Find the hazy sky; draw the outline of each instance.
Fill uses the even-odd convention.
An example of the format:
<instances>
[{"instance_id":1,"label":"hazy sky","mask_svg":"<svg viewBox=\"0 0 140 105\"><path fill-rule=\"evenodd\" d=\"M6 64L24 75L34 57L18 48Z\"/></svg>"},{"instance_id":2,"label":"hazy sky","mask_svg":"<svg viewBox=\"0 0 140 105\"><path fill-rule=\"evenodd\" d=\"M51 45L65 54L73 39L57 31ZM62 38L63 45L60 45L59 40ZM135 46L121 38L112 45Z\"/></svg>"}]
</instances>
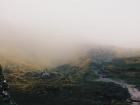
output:
<instances>
[{"instance_id":1,"label":"hazy sky","mask_svg":"<svg viewBox=\"0 0 140 105\"><path fill-rule=\"evenodd\" d=\"M42 39L52 37L53 38L67 38L71 37L73 41L73 39L79 40L82 39L82 41L89 41L94 42L96 41L100 43L107 43L115 45L130 47L139 47L140 41L140 1L138 0L0 0L0 20L2 24L11 25L10 27L16 27L14 28L20 27L21 29L26 27L27 29L27 34L24 35L23 32L24 37L27 36L31 38L35 36L34 34L30 34L28 33L34 31L32 32L36 33L36 37L42 40ZM3 37L2 33L0 37ZM10 37L10 32L9 35Z\"/></svg>"},{"instance_id":2,"label":"hazy sky","mask_svg":"<svg viewBox=\"0 0 140 105\"><path fill-rule=\"evenodd\" d=\"M48 51L45 53L62 53L58 50L64 49L67 50L67 54L75 45L96 43L108 45L112 45L124 47L133 47L140 48L139 43L140 45L140 0L0 0L0 42L1 46L3 46L8 49L10 45L11 47L19 48L37 53L38 49L43 52L44 51Z\"/></svg>"}]
</instances>

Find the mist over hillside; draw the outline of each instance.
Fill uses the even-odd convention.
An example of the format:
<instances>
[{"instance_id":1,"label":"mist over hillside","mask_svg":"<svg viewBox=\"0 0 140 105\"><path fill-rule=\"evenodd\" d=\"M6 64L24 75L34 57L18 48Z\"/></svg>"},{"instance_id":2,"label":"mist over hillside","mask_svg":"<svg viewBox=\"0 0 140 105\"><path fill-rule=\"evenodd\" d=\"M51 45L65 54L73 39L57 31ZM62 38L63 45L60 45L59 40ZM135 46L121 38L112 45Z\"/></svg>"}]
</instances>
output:
<instances>
[{"instance_id":1,"label":"mist over hillside","mask_svg":"<svg viewBox=\"0 0 140 105\"><path fill-rule=\"evenodd\" d=\"M79 0L73 0L69 1L61 0L53 0L41 1L37 0L31 1L26 0L22 1L16 0L13 2L9 0L7 1L2 0L0 3L0 39L0 55L1 59L6 59L10 61L17 62L28 62L32 63L36 65L47 66L52 66L61 64L72 61L84 55L88 55L88 51L95 53L102 52L103 48L104 52L108 52L112 55L119 56L135 56L139 52L134 49L128 49L133 48L139 49L140 36L139 35L140 31L139 30L139 0L129 1L131 0L116 1L106 0L108 1L100 0L102 1L94 0L96 1L88 0L90 1L82 0L80 3ZM109 47L111 46L117 46L115 47Z\"/></svg>"},{"instance_id":2,"label":"mist over hillside","mask_svg":"<svg viewBox=\"0 0 140 105\"><path fill-rule=\"evenodd\" d=\"M21 65L31 65L35 67L53 67L64 64L68 63L72 63L80 59L80 58L89 57L93 57L93 59L109 59L115 57L123 57L140 56L140 49L138 48L132 47L125 47L118 45L116 45L105 43L101 38L99 42L95 39L91 37L85 37L80 35L78 36L71 35L70 36L71 32L68 37L67 33L60 32L56 33L53 33L56 31L45 30L38 27L27 26L27 27L23 26L23 25L18 27L18 25L16 24L1 22L0 30L0 37L1 35L0 42L0 58L1 64L6 65L12 64Z\"/></svg>"},{"instance_id":3,"label":"mist over hillside","mask_svg":"<svg viewBox=\"0 0 140 105\"><path fill-rule=\"evenodd\" d=\"M93 59L99 61L104 59L105 60L110 60L114 58L124 58L131 57L140 56L140 50L138 49L133 49L117 47L108 46L98 45L97 44L93 45L84 44L72 46L67 45L63 44L66 46L60 46L54 45L56 46L51 47L51 44L48 48L44 47L44 48L39 48L41 47L37 46L35 48L31 48L33 47L29 45L23 47L22 45L18 45L19 47L16 46L12 44L9 43L6 45L1 44L0 56L0 61L2 65L13 65L11 64L18 65L25 65L23 66L38 68L38 67L43 68L45 67L50 68L54 67L68 63L74 63L78 61L83 58L88 58ZM10 46L9 47L8 45L12 45ZM44 46L46 45L41 45ZM43 49L45 48L47 49ZM28 41L27 42L28 44Z\"/></svg>"}]
</instances>

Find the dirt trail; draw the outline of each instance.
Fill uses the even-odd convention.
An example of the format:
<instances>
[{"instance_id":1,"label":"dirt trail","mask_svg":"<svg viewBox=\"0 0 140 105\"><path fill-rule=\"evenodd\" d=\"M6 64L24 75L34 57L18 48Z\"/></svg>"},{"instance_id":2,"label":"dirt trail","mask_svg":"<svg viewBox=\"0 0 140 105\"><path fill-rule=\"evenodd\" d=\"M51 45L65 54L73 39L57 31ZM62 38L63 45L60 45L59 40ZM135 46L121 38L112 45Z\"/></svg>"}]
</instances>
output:
<instances>
[{"instance_id":1,"label":"dirt trail","mask_svg":"<svg viewBox=\"0 0 140 105\"><path fill-rule=\"evenodd\" d=\"M95 72L99 77L96 81L110 82L112 82L116 84L120 85L124 88L127 88L131 96L131 100L140 101L140 91L135 87L137 86L129 84L124 81L120 80L115 80L108 77L104 74L97 73L99 72L97 71ZM132 102L132 105L140 105L140 102Z\"/></svg>"}]
</instances>

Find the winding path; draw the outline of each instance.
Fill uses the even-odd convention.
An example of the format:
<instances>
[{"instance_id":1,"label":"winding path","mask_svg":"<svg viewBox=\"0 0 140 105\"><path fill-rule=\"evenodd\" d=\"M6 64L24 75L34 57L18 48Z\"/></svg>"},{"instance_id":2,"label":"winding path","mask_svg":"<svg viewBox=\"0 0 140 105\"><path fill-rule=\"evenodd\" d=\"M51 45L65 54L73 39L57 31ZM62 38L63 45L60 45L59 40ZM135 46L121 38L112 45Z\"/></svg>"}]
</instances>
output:
<instances>
[{"instance_id":1,"label":"winding path","mask_svg":"<svg viewBox=\"0 0 140 105\"><path fill-rule=\"evenodd\" d=\"M110 82L112 82L116 84L120 85L124 88L127 88L131 96L132 105L140 105L140 91L134 86L136 85L132 85L128 84L125 82L121 80L116 80L109 78L103 74L99 74L98 71L95 71L95 72L99 77L96 81Z\"/></svg>"}]
</instances>

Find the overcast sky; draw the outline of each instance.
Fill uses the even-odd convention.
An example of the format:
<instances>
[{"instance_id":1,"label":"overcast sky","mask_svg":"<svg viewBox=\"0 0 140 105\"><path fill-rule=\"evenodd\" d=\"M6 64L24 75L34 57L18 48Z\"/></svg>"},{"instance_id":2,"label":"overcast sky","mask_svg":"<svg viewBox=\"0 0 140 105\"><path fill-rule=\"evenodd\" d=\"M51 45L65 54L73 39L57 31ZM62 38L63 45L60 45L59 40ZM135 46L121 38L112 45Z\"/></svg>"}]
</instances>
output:
<instances>
[{"instance_id":1,"label":"overcast sky","mask_svg":"<svg viewBox=\"0 0 140 105\"><path fill-rule=\"evenodd\" d=\"M35 36L41 40L55 38L67 39L71 38L71 41L75 39L79 41L96 42L104 44L108 44L121 46L128 47L139 47L140 41L140 1L138 0L0 0L0 21L1 25L5 25L5 27L11 28L18 29L20 26L21 34L18 31L17 35L21 37L24 36L30 37L31 39ZM21 32L26 30L26 35ZM6 36L5 34L1 34L0 37ZM32 31L37 34L30 34ZM9 32L7 37L11 36L12 37Z\"/></svg>"}]
</instances>

